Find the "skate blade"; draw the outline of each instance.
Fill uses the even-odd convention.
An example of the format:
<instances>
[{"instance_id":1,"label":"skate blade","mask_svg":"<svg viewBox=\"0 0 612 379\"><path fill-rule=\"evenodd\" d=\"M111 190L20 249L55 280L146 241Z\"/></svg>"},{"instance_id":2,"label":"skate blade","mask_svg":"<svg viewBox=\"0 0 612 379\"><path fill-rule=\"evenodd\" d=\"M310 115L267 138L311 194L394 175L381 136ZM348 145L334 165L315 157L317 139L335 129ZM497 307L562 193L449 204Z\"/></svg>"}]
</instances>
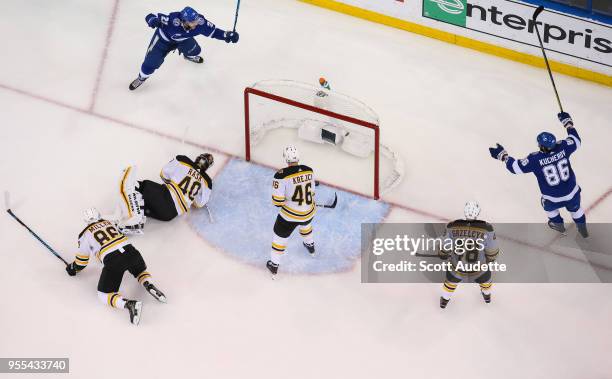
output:
<instances>
[{"instance_id":1,"label":"skate blade","mask_svg":"<svg viewBox=\"0 0 612 379\"><path fill-rule=\"evenodd\" d=\"M132 320L132 324L136 326L139 325L140 321L141 321L142 309L142 304L141 302L137 302L135 306L136 312L134 319Z\"/></svg>"}]
</instances>

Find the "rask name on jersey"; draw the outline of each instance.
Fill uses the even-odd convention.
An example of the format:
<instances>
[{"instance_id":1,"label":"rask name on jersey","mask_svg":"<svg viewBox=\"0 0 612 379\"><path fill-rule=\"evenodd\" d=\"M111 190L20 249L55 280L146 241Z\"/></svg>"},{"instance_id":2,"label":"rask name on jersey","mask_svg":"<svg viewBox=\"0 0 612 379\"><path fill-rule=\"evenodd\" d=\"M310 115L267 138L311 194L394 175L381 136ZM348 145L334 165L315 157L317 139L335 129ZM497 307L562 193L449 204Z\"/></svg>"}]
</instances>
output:
<instances>
[{"instance_id":1,"label":"rask name on jersey","mask_svg":"<svg viewBox=\"0 0 612 379\"><path fill-rule=\"evenodd\" d=\"M205 172L201 173L195 166L194 162L187 157L179 155L163 167L160 175L169 190L175 205L178 215L187 213L192 204L199 208L204 206L209 200L212 188L212 180Z\"/></svg>"}]
</instances>

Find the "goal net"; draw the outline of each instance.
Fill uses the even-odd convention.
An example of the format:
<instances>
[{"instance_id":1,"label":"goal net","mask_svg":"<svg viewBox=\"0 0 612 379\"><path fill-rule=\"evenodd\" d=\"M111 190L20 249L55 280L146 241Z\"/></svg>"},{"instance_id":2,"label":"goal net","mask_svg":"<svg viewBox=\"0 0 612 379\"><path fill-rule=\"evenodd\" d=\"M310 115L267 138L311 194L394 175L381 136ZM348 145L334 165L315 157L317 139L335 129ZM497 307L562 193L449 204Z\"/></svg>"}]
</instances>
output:
<instances>
[{"instance_id":1,"label":"goal net","mask_svg":"<svg viewBox=\"0 0 612 379\"><path fill-rule=\"evenodd\" d=\"M267 136L274 130L286 129L294 130L291 136L283 136L281 140L285 145L292 144L296 141L307 141L308 144L320 146L334 154L330 156L327 151L317 150L316 156L324 158L325 166L336 163L341 165L350 164L354 166L356 160L370 162L371 174L361 175L368 178L374 190L366 192L375 199L398 184L403 177L403 164L399 156L386 146L380 143L380 124L378 116L369 106L349 96L333 91L322 78L320 86L288 80L264 80L246 88L244 92L245 130L245 153L247 161L251 159L254 147L265 142ZM357 175L340 167L343 176ZM304 163L311 165L317 170L311 159L304 157ZM344 183L333 183L348 188ZM358 168L362 168L364 164L357 164Z\"/></svg>"}]
</instances>

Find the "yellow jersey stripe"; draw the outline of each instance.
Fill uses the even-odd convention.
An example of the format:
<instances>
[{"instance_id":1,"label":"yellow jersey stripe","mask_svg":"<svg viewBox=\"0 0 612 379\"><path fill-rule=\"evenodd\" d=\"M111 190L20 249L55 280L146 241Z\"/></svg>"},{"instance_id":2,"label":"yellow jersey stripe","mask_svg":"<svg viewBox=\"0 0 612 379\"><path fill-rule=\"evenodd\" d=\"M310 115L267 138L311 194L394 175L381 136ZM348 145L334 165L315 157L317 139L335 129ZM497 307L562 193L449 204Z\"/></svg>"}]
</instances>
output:
<instances>
[{"instance_id":1,"label":"yellow jersey stripe","mask_svg":"<svg viewBox=\"0 0 612 379\"><path fill-rule=\"evenodd\" d=\"M313 171L307 170L309 171L301 171L284 177L283 179L288 179L299 176L307 174L313 174Z\"/></svg>"},{"instance_id":2,"label":"yellow jersey stripe","mask_svg":"<svg viewBox=\"0 0 612 379\"><path fill-rule=\"evenodd\" d=\"M171 182L167 183L167 187L174 193L178 203L184 213L187 213L187 209L182 197L182 192L174 182L170 181Z\"/></svg>"},{"instance_id":3,"label":"yellow jersey stripe","mask_svg":"<svg viewBox=\"0 0 612 379\"><path fill-rule=\"evenodd\" d=\"M111 251L112 248L117 246L119 244L125 242L127 242L127 237L123 236L120 239L113 241L101 248L99 252L97 254L98 259L102 262L103 257L107 252Z\"/></svg>"},{"instance_id":4,"label":"yellow jersey stripe","mask_svg":"<svg viewBox=\"0 0 612 379\"><path fill-rule=\"evenodd\" d=\"M171 179L166 178L163 173L163 170L160 170L160 178L166 183Z\"/></svg>"},{"instance_id":5,"label":"yellow jersey stripe","mask_svg":"<svg viewBox=\"0 0 612 379\"><path fill-rule=\"evenodd\" d=\"M187 206L187 202L182 191L178 186L176 183L171 181L172 186L173 186L178 194L180 202L186 214L188 210Z\"/></svg>"},{"instance_id":6,"label":"yellow jersey stripe","mask_svg":"<svg viewBox=\"0 0 612 379\"><path fill-rule=\"evenodd\" d=\"M296 216L286 212L284 208L281 208L281 214L293 220L302 221L306 221L310 219L314 216L314 211L312 214L305 216Z\"/></svg>"},{"instance_id":7,"label":"yellow jersey stripe","mask_svg":"<svg viewBox=\"0 0 612 379\"><path fill-rule=\"evenodd\" d=\"M314 203L309 210L305 211L298 211L293 209L286 205L284 205L282 209L283 209L289 213L290 213L296 216L306 216L310 214L314 211L315 208Z\"/></svg>"}]
</instances>

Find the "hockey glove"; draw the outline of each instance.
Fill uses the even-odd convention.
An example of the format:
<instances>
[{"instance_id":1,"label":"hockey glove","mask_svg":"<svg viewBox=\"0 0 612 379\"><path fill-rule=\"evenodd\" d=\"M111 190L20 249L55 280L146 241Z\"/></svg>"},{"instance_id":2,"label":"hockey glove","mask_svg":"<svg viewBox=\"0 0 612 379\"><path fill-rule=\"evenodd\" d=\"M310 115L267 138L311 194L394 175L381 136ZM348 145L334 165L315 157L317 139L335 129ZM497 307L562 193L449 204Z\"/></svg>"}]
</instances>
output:
<instances>
[{"instance_id":1,"label":"hockey glove","mask_svg":"<svg viewBox=\"0 0 612 379\"><path fill-rule=\"evenodd\" d=\"M498 143L497 142L496 147L492 147L488 149L492 158L499 160L504 161L508 154L504 147Z\"/></svg>"},{"instance_id":2,"label":"hockey glove","mask_svg":"<svg viewBox=\"0 0 612 379\"><path fill-rule=\"evenodd\" d=\"M73 262L66 266L66 270L69 276L75 276L76 274L79 270L77 270L74 262Z\"/></svg>"},{"instance_id":3,"label":"hockey glove","mask_svg":"<svg viewBox=\"0 0 612 379\"><path fill-rule=\"evenodd\" d=\"M565 128L572 127L573 127L573 121L569 113L565 112L562 112L558 114L558 118Z\"/></svg>"},{"instance_id":4,"label":"hockey glove","mask_svg":"<svg viewBox=\"0 0 612 379\"><path fill-rule=\"evenodd\" d=\"M238 32L226 31L224 34L224 39L226 43L237 43L239 39L239 34Z\"/></svg>"},{"instance_id":5,"label":"hockey glove","mask_svg":"<svg viewBox=\"0 0 612 379\"><path fill-rule=\"evenodd\" d=\"M154 14L151 13L147 15L145 19L149 27L154 28L154 29L159 27L161 24L159 18L154 15Z\"/></svg>"}]
</instances>

